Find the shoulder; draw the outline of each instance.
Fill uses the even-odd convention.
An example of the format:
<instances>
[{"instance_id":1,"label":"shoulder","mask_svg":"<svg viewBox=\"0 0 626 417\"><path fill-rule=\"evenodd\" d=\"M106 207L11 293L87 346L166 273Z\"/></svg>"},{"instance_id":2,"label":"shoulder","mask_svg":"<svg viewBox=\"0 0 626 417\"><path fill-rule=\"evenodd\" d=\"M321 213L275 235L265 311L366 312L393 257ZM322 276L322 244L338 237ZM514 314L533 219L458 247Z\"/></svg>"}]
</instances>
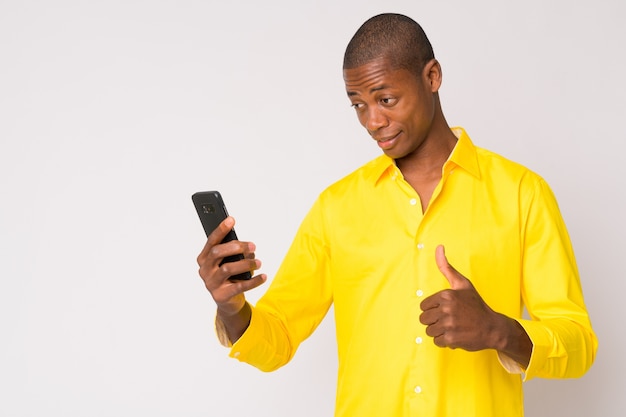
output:
<instances>
[{"instance_id":1,"label":"shoulder","mask_svg":"<svg viewBox=\"0 0 626 417\"><path fill-rule=\"evenodd\" d=\"M509 183L517 183L524 184L528 186L535 186L546 182L541 175L524 165L518 162L512 160L495 152L482 148L476 146L476 154L481 174L486 180L497 181L503 181Z\"/></svg>"},{"instance_id":2,"label":"shoulder","mask_svg":"<svg viewBox=\"0 0 626 417\"><path fill-rule=\"evenodd\" d=\"M526 183L534 183L542 181L541 177L535 172L523 165L499 154L481 147L475 145L465 130L461 127L451 128L459 140L458 141L446 165L450 163L454 164L462 169L485 186L500 188L515 188L515 184Z\"/></svg>"},{"instance_id":3,"label":"shoulder","mask_svg":"<svg viewBox=\"0 0 626 417\"><path fill-rule=\"evenodd\" d=\"M322 196L329 198L338 197L344 197L374 187L381 177L388 169L394 165L394 161L385 155L381 155L373 159L331 184L322 192Z\"/></svg>"},{"instance_id":4,"label":"shoulder","mask_svg":"<svg viewBox=\"0 0 626 417\"><path fill-rule=\"evenodd\" d=\"M531 206L542 205L553 206L556 210L558 206L554 193L547 181L539 174L526 166L505 157L497 153L481 148L476 148L478 162L481 174L481 180L494 194L506 199L514 199L518 201L522 210L528 210Z\"/></svg>"}]
</instances>

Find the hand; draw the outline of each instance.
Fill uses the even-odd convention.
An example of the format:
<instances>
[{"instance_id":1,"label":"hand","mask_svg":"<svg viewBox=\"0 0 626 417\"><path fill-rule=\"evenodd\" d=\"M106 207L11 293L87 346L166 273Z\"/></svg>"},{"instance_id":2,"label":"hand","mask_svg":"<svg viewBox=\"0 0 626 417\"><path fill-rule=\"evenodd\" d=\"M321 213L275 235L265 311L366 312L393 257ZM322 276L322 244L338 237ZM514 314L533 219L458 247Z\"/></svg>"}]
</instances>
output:
<instances>
[{"instance_id":1,"label":"hand","mask_svg":"<svg viewBox=\"0 0 626 417\"><path fill-rule=\"evenodd\" d=\"M261 266L261 262L255 258L255 246L252 242L231 241L224 244L220 243L234 226L234 218L228 217L210 234L204 247L197 259L199 267L199 274L218 307L218 315L225 317L233 316L241 311L245 304L244 292L254 288L266 281L266 276L263 274L255 276L250 280L232 281L229 278L240 273L257 269ZM225 257L238 254L244 254L244 259L239 261L220 264Z\"/></svg>"},{"instance_id":2,"label":"hand","mask_svg":"<svg viewBox=\"0 0 626 417\"><path fill-rule=\"evenodd\" d=\"M433 338L435 344L440 347L461 348L470 351L474 351L491 348L498 348L498 334L497 330L505 317L493 311L483 300L471 282L449 264L445 255L444 247L440 245L436 249L436 261L439 269L449 282L452 289L443 290L430 296L423 301L420 306L423 311L420 317L420 322L427 326L425 333Z\"/></svg>"}]
</instances>

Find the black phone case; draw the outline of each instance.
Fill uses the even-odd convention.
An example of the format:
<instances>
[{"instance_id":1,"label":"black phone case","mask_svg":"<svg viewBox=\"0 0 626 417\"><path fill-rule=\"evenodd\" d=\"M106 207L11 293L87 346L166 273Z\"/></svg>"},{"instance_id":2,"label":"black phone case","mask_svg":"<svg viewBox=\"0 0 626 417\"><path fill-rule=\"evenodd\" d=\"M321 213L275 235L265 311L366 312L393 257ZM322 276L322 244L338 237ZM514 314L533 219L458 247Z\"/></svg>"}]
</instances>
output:
<instances>
[{"instance_id":1,"label":"black phone case","mask_svg":"<svg viewBox=\"0 0 626 417\"><path fill-rule=\"evenodd\" d=\"M208 191L204 192L198 192L192 195L192 200L206 235L208 237L228 215L228 213L221 194L217 191ZM252 276L250 271L230 277L231 280L249 280ZM225 257L220 265L226 262L232 262L244 259L242 254ZM238 239L234 229L232 229L221 242L222 243Z\"/></svg>"}]
</instances>

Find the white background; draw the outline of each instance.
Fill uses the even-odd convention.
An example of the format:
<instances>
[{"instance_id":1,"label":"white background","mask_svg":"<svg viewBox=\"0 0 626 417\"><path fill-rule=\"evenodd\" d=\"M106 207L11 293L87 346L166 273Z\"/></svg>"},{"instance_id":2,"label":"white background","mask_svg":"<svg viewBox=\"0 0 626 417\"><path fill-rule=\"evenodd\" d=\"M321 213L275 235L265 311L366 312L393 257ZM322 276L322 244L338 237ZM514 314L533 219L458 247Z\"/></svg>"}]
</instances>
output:
<instances>
[{"instance_id":1,"label":"white background","mask_svg":"<svg viewBox=\"0 0 626 417\"><path fill-rule=\"evenodd\" d=\"M336 365L334 332L330 315L289 365L269 375L229 358L213 334L213 303L197 274L196 258L205 240L189 196L197 190L221 189L242 239L255 241L264 271L273 276L305 212L323 188L380 153L357 122L344 92L341 71L343 49L360 24L372 15L387 11L406 13L423 24L445 73L440 97L449 123L465 126L475 143L522 163L544 176L556 193L577 254L587 304L600 344L596 364L583 379L554 381L534 380L525 384L527 416L622 416L626 414L624 332L625 172L622 124L626 118L624 2L618 0L501 2L495 1L224 1L153 0L63 1L1 0L0 11L0 416L330 416L333 409ZM260 288L248 295L254 302L264 290Z\"/></svg>"}]
</instances>

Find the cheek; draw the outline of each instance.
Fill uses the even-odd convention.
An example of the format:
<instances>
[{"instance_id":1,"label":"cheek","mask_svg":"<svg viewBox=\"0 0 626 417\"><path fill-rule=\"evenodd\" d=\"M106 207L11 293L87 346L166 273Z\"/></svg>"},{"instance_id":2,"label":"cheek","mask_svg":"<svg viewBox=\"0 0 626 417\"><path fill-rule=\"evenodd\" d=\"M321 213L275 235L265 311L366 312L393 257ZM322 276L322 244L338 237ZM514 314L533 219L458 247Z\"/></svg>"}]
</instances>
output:
<instances>
[{"instance_id":1,"label":"cheek","mask_svg":"<svg viewBox=\"0 0 626 417\"><path fill-rule=\"evenodd\" d=\"M408 124L413 126L418 127L426 125L430 125L434 117L434 108L433 103L429 101L423 100L423 101L416 103L411 112L407 112L403 114L404 122Z\"/></svg>"},{"instance_id":2,"label":"cheek","mask_svg":"<svg viewBox=\"0 0 626 417\"><path fill-rule=\"evenodd\" d=\"M394 120L400 124L406 127L411 127L417 124L421 118L421 117L418 111L403 111L401 112L397 112L394 116Z\"/></svg>"}]
</instances>

